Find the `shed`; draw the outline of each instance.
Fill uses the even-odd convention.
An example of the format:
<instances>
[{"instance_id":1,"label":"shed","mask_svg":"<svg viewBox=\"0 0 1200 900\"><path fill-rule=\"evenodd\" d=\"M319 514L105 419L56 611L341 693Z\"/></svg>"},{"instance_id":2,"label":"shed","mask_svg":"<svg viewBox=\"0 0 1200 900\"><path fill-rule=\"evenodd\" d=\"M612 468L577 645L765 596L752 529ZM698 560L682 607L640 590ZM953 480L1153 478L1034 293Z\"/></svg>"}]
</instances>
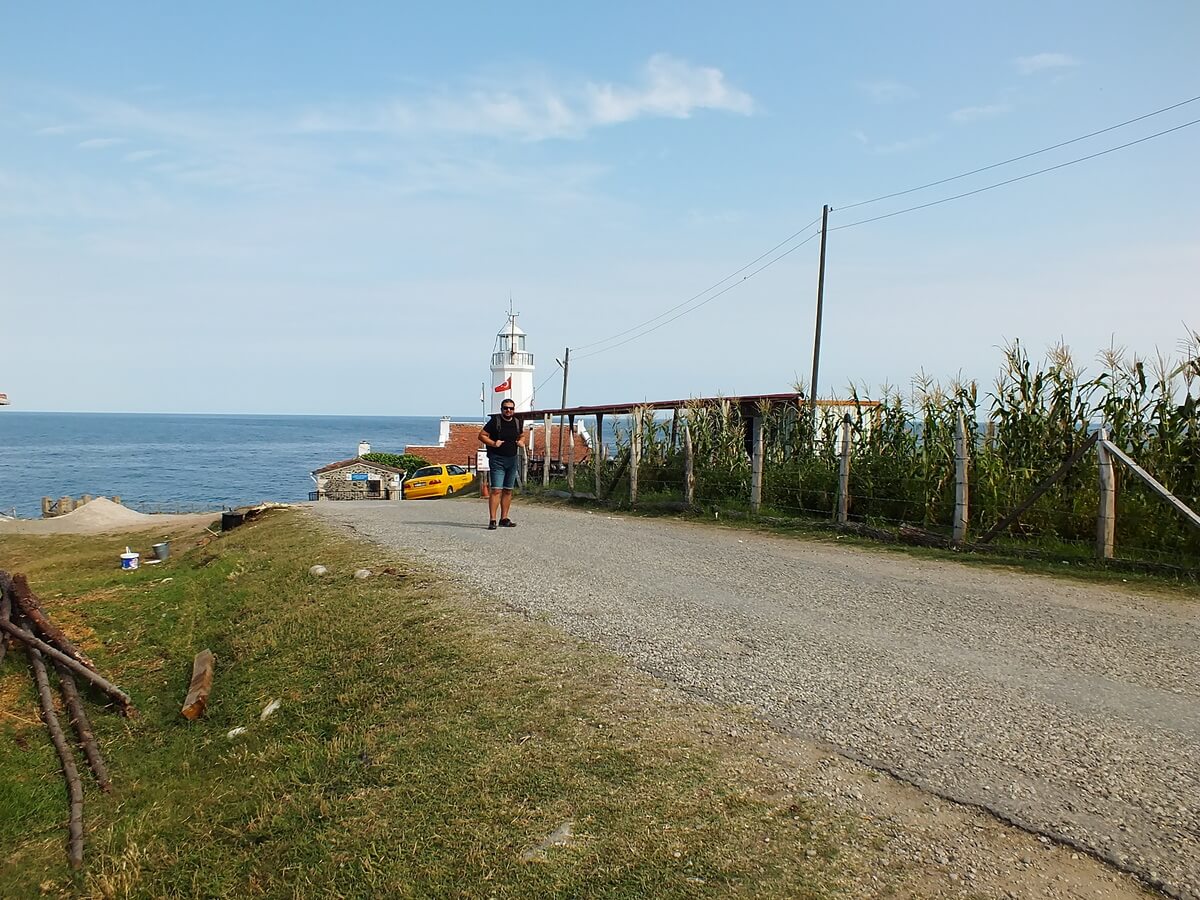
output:
<instances>
[{"instance_id":1,"label":"shed","mask_svg":"<svg viewBox=\"0 0 1200 900\"><path fill-rule=\"evenodd\" d=\"M316 484L316 490L310 493L310 500L401 500L401 484L406 474L405 470L357 457L329 464L310 473Z\"/></svg>"}]
</instances>

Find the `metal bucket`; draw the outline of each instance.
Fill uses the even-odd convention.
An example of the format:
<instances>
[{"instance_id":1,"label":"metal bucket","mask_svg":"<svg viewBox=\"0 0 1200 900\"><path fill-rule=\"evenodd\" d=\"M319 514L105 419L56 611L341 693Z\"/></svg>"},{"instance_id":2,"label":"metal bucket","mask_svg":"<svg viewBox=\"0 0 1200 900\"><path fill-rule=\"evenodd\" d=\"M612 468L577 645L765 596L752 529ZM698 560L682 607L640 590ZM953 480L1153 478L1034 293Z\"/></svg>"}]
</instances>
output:
<instances>
[{"instance_id":1,"label":"metal bucket","mask_svg":"<svg viewBox=\"0 0 1200 900\"><path fill-rule=\"evenodd\" d=\"M160 561L164 561L168 559L169 555L169 542L163 542L152 545L152 548L155 558Z\"/></svg>"}]
</instances>

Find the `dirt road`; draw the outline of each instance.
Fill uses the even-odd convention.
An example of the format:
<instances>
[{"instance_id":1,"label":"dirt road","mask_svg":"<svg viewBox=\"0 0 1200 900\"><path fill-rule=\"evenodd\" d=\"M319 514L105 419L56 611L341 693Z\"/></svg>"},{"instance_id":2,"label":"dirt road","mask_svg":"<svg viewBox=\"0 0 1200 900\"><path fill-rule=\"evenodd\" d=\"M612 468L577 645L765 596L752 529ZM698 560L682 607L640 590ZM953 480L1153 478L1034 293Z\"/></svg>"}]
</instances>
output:
<instances>
[{"instance_id":1,"label":"dirt road","mask_svg":"<svg viewBox=\"0 0 1200 900\"><path fill-rule=\"evenodd\" d=\"M456 577L572 634L624 654L640 666L706 698L749 706L784 731L828 745L943 797L986 808L1006 820L1094 853L1179 896L1200 898L1200 602L1142 595L1122 590L699 524L533 505L514 507L518 528L487 532L480 501L313 504L315 513L385 545L432 559Z\"/></svg>"}]
</instances>

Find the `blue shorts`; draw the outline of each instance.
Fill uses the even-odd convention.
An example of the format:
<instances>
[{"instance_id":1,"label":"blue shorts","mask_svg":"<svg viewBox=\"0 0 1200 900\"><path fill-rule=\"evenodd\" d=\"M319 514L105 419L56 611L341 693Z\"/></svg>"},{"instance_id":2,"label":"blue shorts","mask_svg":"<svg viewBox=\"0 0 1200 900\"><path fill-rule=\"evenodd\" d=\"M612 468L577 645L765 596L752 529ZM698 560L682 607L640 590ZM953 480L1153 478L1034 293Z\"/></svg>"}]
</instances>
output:
<instances>
[{"instance_id":1,"label":"blue shorts","mask_svg":"<svg viewBox=\"0 0 1200 900\"><path fill-rule=\"evenodd\" d=\"M512 490L516 485L519 461L519 457L515 455L509 456L489 455L490 476L489 481L492 489L503 489Z\"/></svg>"}]
</instances>

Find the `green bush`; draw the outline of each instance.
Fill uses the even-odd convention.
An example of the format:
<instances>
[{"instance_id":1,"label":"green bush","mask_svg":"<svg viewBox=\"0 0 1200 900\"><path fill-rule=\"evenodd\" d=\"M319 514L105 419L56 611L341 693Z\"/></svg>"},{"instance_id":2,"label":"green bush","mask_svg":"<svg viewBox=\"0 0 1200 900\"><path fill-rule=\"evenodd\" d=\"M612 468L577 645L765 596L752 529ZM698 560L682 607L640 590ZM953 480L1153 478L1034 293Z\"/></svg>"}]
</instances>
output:
<instances>
[{"instance_id":1,"label":"green bush","mask_svg":"<svg viewBox=\"0 0 1200 900\"><path fill-rule=\"evenodd\" d=\"M364 455L362 459L404 470L410 474L420 468L430 465L429 461L415 454L398 454L382 452L371 452Z\"/></svg>"}]
</instances>

